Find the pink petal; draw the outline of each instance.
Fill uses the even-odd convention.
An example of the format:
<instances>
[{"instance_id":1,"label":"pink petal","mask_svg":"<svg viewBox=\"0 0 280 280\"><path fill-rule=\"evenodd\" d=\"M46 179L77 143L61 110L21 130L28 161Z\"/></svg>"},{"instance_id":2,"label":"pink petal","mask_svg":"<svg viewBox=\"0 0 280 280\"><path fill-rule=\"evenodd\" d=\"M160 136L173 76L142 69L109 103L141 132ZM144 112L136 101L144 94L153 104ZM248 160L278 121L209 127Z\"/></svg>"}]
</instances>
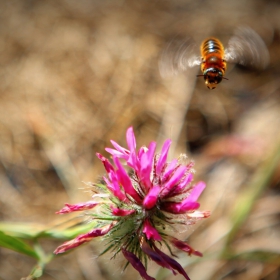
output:
<instances>
[{"instance_id":1,"label":"pink petal","mask_svg":"<svg viewBox=\"0 0 280 280\"><path fill-rule=\"evenodd\" d=\"M156 173L158 176L162 173L164 165L165 165L167 158L169 149L171 144L171 140L167 139L164 143L161 151L160 156L157 163L156 169Z\"/></svg>"},{"instance_id":2,"label":"pink petal","mask_svg":"<svg viewBox=\"0 0 280 280\"><path fill-rule=\"evenodd\" d=\"M146 153L147 149L145 146L143 146L141 147L140 148L138 151L138 154L137 155L139 159L143 156L144 153Z\"/></svg>"},{"instance_id":3,"label":"pink petal","mask_svg":"<svg viewBox=\"0 0 280 280\"><path fill-rule=\"evenodd\" d=\"M140 204L142 200L140 198L138 194L134 188L130 179L125 170L121 164L118 158L114 157L113 158L115 163L118 169L116 172L118 179L119 183L120 182L126 193L130 195L136 202Z\"/></svg>"},{"instance_id":4,"label":"pink petal","mask_svg":"<svg viewBox=\"0 0 280 280\"><path fill-rule=\"evenodd\" d=\"M185 173L187 169L187 167L182 165L178 167L172 176L166 183L164 187L161 192L161 198L163 198L169 195L175 188L177 183L181 180Z\"/></svg>"},{"instance_id":5,"label":"pink petal","mask_svg":"<svg viewBox=\"0 0 280 280\"><path fill-rule=\"evenodd\" d=\"M96 155L102 162L104 166L107 173L111 172L109 171L114 171L114 168L110 162L109 162L107 158L105 158L102 154L98 153L96 153Z\"/></svg>"},{"instance_id":6,"label":"pink petal","mask_svg":"<svg viewBox=\"0 0 280 280\"><path fill-rule=\"evenodd\" d=\"M165 183L168 179L169 181L170 176L174 171L178 163L178 160L177 159L173 159L167 166L162 177L162 183Z\"/></svg>"},{"instance_id":7,"label":"pink petal","mask_svg":"<svg viewBox=\"0 0 280 280\"><path fill-rule=\"evenodd\" d=\"M151 239L155 240L159 241L157 240L162 240L162 239L160 235L156 229L152 226L148 219L146 219L144 223L143 231L149 240Z\"/></svg>"},{"instance_id":8,"label":"pink petal","mask_svg":"<svg viewBox=\"0 0 280 280\"><path fill-rule=\"evenodd\" d=\"M125 195L121 190L118 183L117 179L114 179L113 173L112 175L111 173L108 175L111 175L110 178L112 182L111 182L105 177L103 177L104 182L105 181L107 189L116 197L121 201L127 201L127 199Z\"/></svg>"},{"instance_id":9,"label":"pink petal","mask_svg":"<svg viewBox=\"0 0 280 280\"><path fill-rule=\"evenodd\" d=\"M143 205L145 209L150 209L154 207L156 205L158 198L159 193L161 189L159 186L154 186L151 188L150 189L143 202Z\"/></svg>"},{"instance_id":10,"label":"pink petal","mask_svg":"<svg viewBox=\"0 0 280 280\"><path fill-rule=\"evenodd\" d=\"M127 144L130 151L135 151L136 147L136 141L133 129L133 127L129 127L127 130L126 135Z\"/></svg>"},{"instance_id":11,"label":"pink petal","mask_svg":"<svg viewBox=\"0 0 280 280\"><path fill-rule=\"evenodd\" d=\"M164 211L166 211L175 214L182 214L188 211L192 211L198 209L200 205L199 203L190 201L191 202L186 202L183 204L182 202L178 203L174 202L166 202L161 205L161 209Z\"/></svg>"},{"instance_id":12,"label":"pink petal","mask_svg":"<svg viewBox=\"0 0 280 280\"><path fill-rule=\"evenodd\" d=\"M121 146L113 140L110 141L115 148L117 150L123 154L129 155L130 151Z\"/></svg>"},{"instance_id":13,"label":"pink petal","mask_svg":"<svg viewBox=\"0 0 280 280\"><path fill-rule=\"evenodd\" d=\"M175 238L173 238L170 240L174 246L181 250L186 252L190 255L193 255L191 254L201 257L204 255L200 252L195 250L189 245L185 242L182 241Z\"/></svg>"},{"instance_id":14,"label":"pink petal","mask_svg":"<svg viewBox=\"0 0 280 280\"><path fill-rule=\"evenodd\" d=\"M151 142L147 151L141 155L140 162L141 169L138 175L141 183L147 189L145 190L149 190L151 186L151 173L153 165L153 160L156 147L156 143L155 142Z\"/></svg>"},{"instance_id":15,"label":"pink petal","mask_svg":"<svg viewBox=\"0 0 280 280\"><path fill-rule=\"evenodd\" d=\"M193 211L199 208L200 206L200 204L198 202L194 201L184 201L186 202L181 202L180 212L178 213L184 213L188 211Z\"/></svg>"},{"instance_id":16,"label":"pink petal","mask_svg":"<svg viewBox=\"0 0 280 280\"><path fill-rule=\"evenodd\" d=\"M138 171L139 166L136 154L136 141L133 129L134 128L130 127L127 129L126 138L128 147L130 151L130 155L128 159L127 160L127 164L131 167Z\"/></svg>"},{"instance_id":17,"label":"pink petal","mask_svg":"<svg viewBox=\"0 0 280 280\"><path fill-rule=\"evenodd\" d=\"M204 189L205 189L206 185L204 182L201 181L197 183L193 188L190 194L187 198L187 200L192 201L196 201L199 197Z\"/></svg>"},{"instance_id":18,"label":"pink petal","mask_svg":"<svg viewBox=\"0 0 280 280\"><path fill-rule=\"evenodd\" d=\"M192 173L188 173L190 174L187 174L183 181L178 184L172 192L172 196L179 194L185 191L186 187L188 187L189 183L191 182L193 178L193 174ZM168 197L170 197L169 195Z\"/></svg>"},{"instance_id":19,"label":"pink petal","mask_svg":"<svg viewBox=\"0 0 280 280\"><path fill-rule=\"evenodd\" d=\"M132 214L136 211L132 209L133 210L128 210L124 209L116 208L112 206L111 205L112 214L116 216L127 216Z\"/></svg>"},{"instance_id":20,"label":"pink petal","mask_svg":"<svg viewBox=\"0 0 280 280\"><path fill-rule=\"evenodd\" d=\"M124 154L114 149L110 148L105 148L106 151L113 156L115 156L119 158L124 158L125 160L129 157L125 156L124 155Z\"/></svg>"},{"instance_id":21,"label":"pink petal","mask_svg":"<svg viewBox=\"0 0 280 280\"><path fill-rule=\"evenodd\" d=\"M187 169L187 167L182 165L178 167L170 179L166 182L165 187L165 188L170 189L179 181L181 180Z\"/></svg>"},{"instance_id":22,"label":"pink petal","mask_svg":"<svg viewBox=\"0 0 280 280\"><path fill-rule=\"evenodd\" d=\"M70 249L77 247L83 244L83 243L91 241L94 237L97 237L102 236L108 233L114 225L116 223L112 223L102 228L93 229L93 230L85 234L82 234L76 237L76 238L66 242L59 246L54 252L56 254L63 253Z\"/></svg>"},{"instance_id":23,"label":"pink petal","mask_svg":"<svg viewBox=\"0 0 280 280\"><path fill-rule=\"evenodd\" d=\"M129 157L130 153L130 151L122 147L117 143L115 141L111 140L112 145L113 145L116 150L109 148L105 148L106 151L113 155L117 156L121 158L124 158L126 161Z\"/></svg>"},{"instance_id":24,"label":"pink petal","mask_svg":"<svg viewBox=\"0 0 280 280\"><path fill-rule=\"evenodd\" d=\"M175 205L172 206L174 210L176 208L175 212L176 211L180 211L177 213L186 213L184 212L195 210L199 208L200 204L196 202L202 192L206 186L204 182L200 182L195 185L190 194L190 195L181 202L179 204Z\"/></svg>"},{"instance_id":25,"label":"pink petal","mask_svg":"<svg viewBox=\"0 0 280 280\"><path fill-rule=\"evenodd\" d=\"M127 197L126 196L123 192L123 190L121 190L118 177L117 171L112 171L108 173L108 176L112 183L114 191L113 194L117 197L118 197L120 201L128 201Z\"/></svg>"},{"instance_id":26,"label":"pink petal","mask_svg":"<svg viewBox=\"0 0 280 280\"><path fill-rule=\"evenodd\" d=\"M144 278L146 280L156 280L156 279L148 275L144 266L140 260L132 253L122 248L122 252L124 256L134 268L138 271L142 278Z\"/></svg>"},{"instance_id":27,"label":"pink petal","mask_svg":"<svg viewBox=\"0 0 280 280\"><path fill-rule=\"evenodd\" d=\"M91 209L98 205L100 203L93 201L89 201L87 202L75 204L72 205L72 204L65 203L65 207L64 207L60 210L55 213L57 214L63 214L72 212L76 211L80 211L87 210Z\"/></svg>"},{"instance_id":28,"label":"pink petal","mask_svg":"<svg viewBox=\"0 0 280 280\"><path fill-rule=\"evenodd\" d=\"M96 153L97 157L101 160L106 170L111 181L111 182L107 179L104 176L103 178L106 183L107 187L114 195L116 197L120 200L123 201L127 200L126 196L121 192L118 181L116 173L113 166L109 161L108 159L107 159L99 153Z\"/></svg>"}]
</instances>

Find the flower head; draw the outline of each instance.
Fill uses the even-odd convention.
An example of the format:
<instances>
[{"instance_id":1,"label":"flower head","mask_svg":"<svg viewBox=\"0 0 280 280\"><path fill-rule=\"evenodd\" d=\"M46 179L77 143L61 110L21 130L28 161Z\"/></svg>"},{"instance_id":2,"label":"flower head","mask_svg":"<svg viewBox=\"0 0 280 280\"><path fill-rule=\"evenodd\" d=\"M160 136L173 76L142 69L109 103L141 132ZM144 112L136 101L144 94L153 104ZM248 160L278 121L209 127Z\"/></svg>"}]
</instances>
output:
<instances>
[{"instance_id":1,"label":"flower head","mask_svg":"<svg viewBox=\"0 0 280 280\"><path fill-rule=\"evenodd\" d=\"M104 252L110 251L114 252L113 258L121 251L125 258L140 274L146 280L155 279L148 275L143 262L147 264L147 259L151 259L159 265L170 270L175 274L179 273L183 275L185 279L190 279L179 263L161 251L158 245L171 243L175 248L185 251L189 255L203 256L184 241L173 238L174 226L178 223L188 225L192 225L198 220L209 217L209 211L198 211L200 205L197 201L205 186L204 181L196 184L191 184L193 177L192 171L193 163L183 164L181 158L167 162L168 152L171 144L171 140L166 140L159 154L155 153L157 143L151 142L148 148L142 147L137 151L133 129L131 126L127 131L127 141L128 149L122 147L113 140L111 142L114 148L105 148L112 156L113 164L101 154L97 153L97 157L102 161L107 174L103 179L104 183L95 185L103 194L92 196L98 200L92 200L74 205L67 204L57 213L62 214L76 211L89 210L93 209L92 218L97 221L97 226L87 233L79 235L74 239L66 242L57 248L54 253L62 253L100 236L108 243ZM129 167L132 172L127 172L125 165Z\"/></svg>"}]
</instances>

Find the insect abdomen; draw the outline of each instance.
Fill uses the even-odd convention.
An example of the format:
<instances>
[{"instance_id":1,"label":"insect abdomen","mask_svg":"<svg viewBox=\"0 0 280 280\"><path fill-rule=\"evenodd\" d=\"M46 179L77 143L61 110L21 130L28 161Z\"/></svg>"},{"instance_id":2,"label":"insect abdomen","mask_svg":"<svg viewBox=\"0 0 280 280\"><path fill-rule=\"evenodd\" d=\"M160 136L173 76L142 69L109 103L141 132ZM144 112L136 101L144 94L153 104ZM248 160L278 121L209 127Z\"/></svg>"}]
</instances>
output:
<instances>
[{"instance_id":1,"label":"insect abdomen","mask_svg":"<svg viewBox=\"0 0 280 280\"><path fill-rule=\"evenodd\" d=\"M220 69L224 72L226 68L226 63L223 58L224 56L224 48L222 44L218 39L214 38L207 38L201 45L201 54L202 58L201 69L204 72L207 68L212 67L216 67Z\"/></svg>"},{"instance_id":2,"label":"insect abdomen","mask_svg":"<svg viewBox=\"0 0 280 280\"><path fill-rule=\"evenodd\" d=\"M208 38L203 42L201 46L201 50L202 56L205 56L210 53L216 53L222 56L224 56L224 49L222 44L218 39L214 38Z\"/></svg>"}]
</instances>

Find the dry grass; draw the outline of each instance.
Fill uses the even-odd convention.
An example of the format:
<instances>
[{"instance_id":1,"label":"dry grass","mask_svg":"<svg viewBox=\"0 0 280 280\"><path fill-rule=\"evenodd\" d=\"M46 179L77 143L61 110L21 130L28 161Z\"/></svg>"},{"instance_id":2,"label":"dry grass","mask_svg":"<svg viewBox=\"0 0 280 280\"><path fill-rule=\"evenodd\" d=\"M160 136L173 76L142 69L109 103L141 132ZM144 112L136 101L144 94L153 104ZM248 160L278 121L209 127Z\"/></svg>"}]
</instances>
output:
<instances>
[{"instance_id":1,"label":"dry grass","mask_svg":"<svg viewBox=\"0 0 280 280\"><path fill-rule=\"evenodd\" d=\"M196 162L196 180L203 179L207 182L207 189L201 200L202 208L211 210L212 216L195 230L191 229L183 234L189 236L190 243L206 255L199 263L188 263L196 258L181 258L181 262L189 265L186 269L192 280L223 279L258 279L275 280L280 278L279 243L279 168L273 168L269 177L267 169L279 149L280 97L280 6L278 1L251 0L183 1L16 1L0 1L0 176L0 213L2 221L42 223L46 227L59 223L63 220L54 214L66 201L77 202L88 199L88 193L79 189L83 187L82 181L96 181L104 171L94 153L103 151L111 138L124 144L124 135L128 126L134 126L139 146L156 139L160 142L167 137L173 139L174 151L176 155L187 152ZM260 34L268 46L271 56L271 62L268 68L262 72L236 67L227 73L228 81L224 81L215 91L209 91L204 85L202 79L196 79L194 72L164 82L158 72L158 57L163 46L169 37L178 34L187 34L199 42L207 36L216 36L226 43L235 27L244 24L249 25ZM72 253L56 259L47 266L42 280L57 279L130 279L138 276L132 269L121 275L121 267L117 261L108 266L110 255L97 259L99 244L92 242L91 246L86 246ZM32 259L5 249L0 249L0 279L11 280L27 276L35 263ZM253 192L252 210L244 223L239 224L228 244L236 258L227 260L220 253L227 243L225 238L232 228L232 215L238 201L243 208L242 197L247 195L246 189ZM261 250L278 254L278 259L262 258L257 253L246 257L241 253ZM255 198L252 184L268 176ZM46 240L43 245L47 252L53 251L58 242ZM182 279L181 276L168 276L167 279Z\"/></svg>"}]
</instances>

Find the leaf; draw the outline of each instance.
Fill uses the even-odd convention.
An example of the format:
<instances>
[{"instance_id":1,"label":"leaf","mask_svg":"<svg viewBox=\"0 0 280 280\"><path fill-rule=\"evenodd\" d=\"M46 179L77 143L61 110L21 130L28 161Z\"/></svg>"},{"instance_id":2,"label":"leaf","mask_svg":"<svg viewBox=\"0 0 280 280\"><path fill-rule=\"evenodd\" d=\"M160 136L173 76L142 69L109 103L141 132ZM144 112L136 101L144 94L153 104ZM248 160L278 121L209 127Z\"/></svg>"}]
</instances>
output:
<instances>
[{"instance_id":1,"label":"leaf","mask_svg":"<svg viewBox=\"0 0 280 280\"><path fill-rule=\"evenodd\" d=\"M252 250L254 251L250 251L239 253L241 254L232 255L228 256L227 259L236 260L241 260L256 261L279 265L280 263L280 254L276 252L268 251L256 250Z\"/></svg>"},{"instance_id":2,"label":"leaf","mask_svg":"<svg viewBox=\"0 0 280 280\"><path fill-rule=\"evenodd\" d=\"M36 259L38 259L40 258L34 249L33 250L30 246L19 239L6 234L4 232L0 231L0 246L3 247L7 248L14 251L27 255Z\"/></svg>"},{"instance_id":3,"label":"leaf","mask_svg":"<svg viewBox=\"0 0 280 280\"><path fill-rule=\"evenodd\" d=\"M4 232L10 236L21 238L29 239L33 239L37 237L45 228L45 226L40 224L30 223L25 223L27 224L21 223L14 223L4 222L0 222L0 231Z\"/></svg>"},{"instance_id":4,"label":"leaf","mask_svg":"<svg viewBox=\"0 0 280 280\"><path fill-rule=\"evenodd\" d=\"M43 236L46 236L58 239L71 239L77 236L77 235L85 233L92 229L96 226L96 222L90 222L92 223L81 224L73 226L69 228L57 229L53 229L46 230L43 232L42 233Z\"/></svg>"},{"instance_id":5,"label":"leaf","mask_svg":"<svg viewBox=\"0 0 280 280\"><path fill-rule=\"evenodd\" d=\"M0 231L4 231L4 232L9 234L9 236L14 237L29 239L35 239L41 237L49 237L57 239L69 239L73 238L79 234L86 232L94 227L95 222L79 224L70 226L66 225L58 226L53 226L48 229L46 226L39 224L26 224L18 223L20 224L12 223L8 223L2 222L0 225Z\"/></svg>"}]
</instances>

